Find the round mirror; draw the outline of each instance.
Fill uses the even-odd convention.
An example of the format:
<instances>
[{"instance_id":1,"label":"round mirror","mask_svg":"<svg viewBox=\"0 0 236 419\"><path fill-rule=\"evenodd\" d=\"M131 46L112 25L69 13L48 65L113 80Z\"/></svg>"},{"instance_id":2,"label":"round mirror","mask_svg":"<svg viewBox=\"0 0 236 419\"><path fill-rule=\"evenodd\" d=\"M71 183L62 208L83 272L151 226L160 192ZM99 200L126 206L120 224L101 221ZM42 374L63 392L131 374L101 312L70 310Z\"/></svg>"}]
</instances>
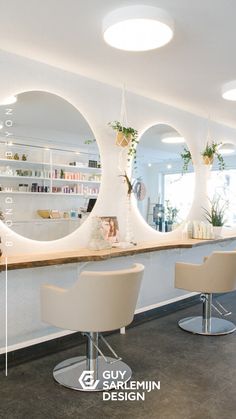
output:
<instances>
[{"instance_id":1,"label":"round mirror","mask_svg":"<svg viewBox=\"0 0 236 419\"><path fill-rule=\"evenodd\" d=\"M192 203L194 186L194 178L193 167L191 163L191 157L184 138L171 126L164 124L158 124L148 129L142 136L137 147L137 169L133 171L133 176L142 180L146 187L146 195L143 200L136 201L141 214L148 224L160 232L169 232L176 228L186 219Z\"/></svg>"},{"instance_id":2,"label":"round mirror","mask_svg":"<svg viewBox=\"0 0 236 419\"><path fill-rule=\"evenodd\" d=\"M224 170L219 170L219 165L217 159L214 160L208 181L208 194L209 200L208 217L210 214L213 226L218 227L224 225L227 227L236 227L236 196L235 192L236 188L236 145L228 140L221 145L218 149L224 160Z\"/></svg>"},{"instance_id":3,"label":"round mirror","mask_svg":"<svg viewBox=\"0 0 236 419\"><path fill-rule=\"evenodd\" d=\"M101 177L101 171L99 153L94 135L85 119L78 110L65 100L53 94L35 91L18 94L15 103L0 106L0 218L6 225L19 234L25 237L36 240L53 240L61 238L69 234L78 228L92 210L98 196Z\"/></svg>"}]
</instances>

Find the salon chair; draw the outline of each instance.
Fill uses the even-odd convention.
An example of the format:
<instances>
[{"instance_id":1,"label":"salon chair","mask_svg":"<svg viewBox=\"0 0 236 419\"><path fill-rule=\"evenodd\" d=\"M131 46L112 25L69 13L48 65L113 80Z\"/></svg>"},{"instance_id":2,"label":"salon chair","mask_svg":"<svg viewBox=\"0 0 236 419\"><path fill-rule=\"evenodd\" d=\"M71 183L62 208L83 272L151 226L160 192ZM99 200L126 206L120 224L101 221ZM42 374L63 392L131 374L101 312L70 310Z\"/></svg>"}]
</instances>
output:
<instances>
[{"instance_id":1,"label":"salon chair","mask_svg":"<svg viewBox=\"0 0 236 419\"><path fill-rule=\"evenodd\" d=\"M124 363L100 333L119 329L131 323L133 319L144 269L143 265L135 264L129 269L97 272L89 271L83 271L78 279L70 289L65 289L50 285L41 285L41 306L42 320L59 328L82 332L87 338L87 352L85 357L78 356L61 362L54 368L53 375L55 380L62 385L76 390L93 391L100 391L104 389L108 382L125 382L129 380L132 374L130 367ZM100 343L111 352L111 357L106 356L100 347ZM106 377L103 376L106 370Z\"/></svg>"},{"instance_id":2,"label":"salon chair","mask_svg":"<svg viewBox=\"0 0 236 419\"><path fill-rule=\"evenodd\" d=\"M203 264L176 263L175 268L175 287L193 292L200 292L203 305L203 309L202 316L184 318L178 322L181 329L192 333L204 335L222 335L231 333L236 330L235 324L225 319L225 317L231 314L220 303L212 304L212 293L224 293L236 290L236 252L230 251L228 252L214 252L209 257L205 258ZM212 317L212 306L223 318Z\"/></svg>"}]
</instances>

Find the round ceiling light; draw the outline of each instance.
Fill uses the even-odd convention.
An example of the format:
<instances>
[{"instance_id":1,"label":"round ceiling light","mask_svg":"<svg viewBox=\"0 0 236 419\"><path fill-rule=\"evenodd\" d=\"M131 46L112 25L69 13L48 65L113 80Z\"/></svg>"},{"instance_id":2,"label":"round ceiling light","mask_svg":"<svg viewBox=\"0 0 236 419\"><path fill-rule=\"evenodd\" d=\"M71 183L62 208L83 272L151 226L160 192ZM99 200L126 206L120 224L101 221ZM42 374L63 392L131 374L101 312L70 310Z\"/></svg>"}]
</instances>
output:
<instances>
[{"instance_id":1,"label":"round ceiling light","mask_svg":"<svg viewBox=\"0 0 236 419\"><path fill-rule=\"evenodd\" d=\"M173 21L166 12L161 9L155 7L139 5L140 6L131 6L118 9L108 14L103 21L103 32L104 40L111 46L115 48L127 51L147 51L161 47L169 42L173 36L174 26Z\"/></svg>"},{"instance_id":2,"label":"round ceiling light","mask_svg":"<svg viewBox=\"0 0 236 419\"><path fill-rule=\"evenodd\" d=\"M3 101L0 101L0 106L10 105L16 103L17 101L17 97L15 96L8 96L10 97L6 97Z\"/></svg>"},{"instance_id":3,"label":"round ceiling light","mask_svg":"<svg viewBox=\"0 0 236 419\"><path fill-rule=\"evenodd\" d=\"M231 154L235 153L236 149L234 144L230 143L226 143L222 144L219 148L219 150L220 154L225 155Z\"/></svg>"},{"instance_id":4,"label":"round ceiling light","mask_svg":"<svg viewBox=\"0 0 236 419\"><path fill-rule=\"evenodd\" d=\"M184 143L185 141L185 139L183 137L179 136L167 136L161 139L163 140L160 140L164 143L171 144L177 144Z\"/></svg>"},{"instance_id":5,"label":"round ceiling light","mask_svg":"<svg viewBox=\"0 0 236 419\"><path fill-rule=\"evenodd\" d=\"M230 82L225 84L222 89L222 97L227 100L234 101L236 101L236 81L232 81Z\"/></svg>"}]
</instances>

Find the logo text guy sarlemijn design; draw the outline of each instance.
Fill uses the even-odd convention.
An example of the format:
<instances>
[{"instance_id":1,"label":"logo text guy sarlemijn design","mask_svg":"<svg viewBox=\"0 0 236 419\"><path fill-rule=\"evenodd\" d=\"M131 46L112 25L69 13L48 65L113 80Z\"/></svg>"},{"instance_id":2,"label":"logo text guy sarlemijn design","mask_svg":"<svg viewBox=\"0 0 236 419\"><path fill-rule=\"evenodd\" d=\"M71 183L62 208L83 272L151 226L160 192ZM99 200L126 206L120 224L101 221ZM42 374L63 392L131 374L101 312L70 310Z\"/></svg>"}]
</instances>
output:
<instances>
[{"instance_id":1,"label":"logo text guy sarlemijn design","mask_svg":"<svg viewBox=\"0 0 236 419\"><path fill-rule=\"evenodd\" d=\"M103 371L103 401L113 400L114 401L120 401L124 400L135 401L144 401L146 393L148 393L154 390L160 390L160 381L129 381L125 382L123 381L126 373L125 371ZM79 382L84 390L91 391L96 389L100 381L94 379L94 372L85 370L79 378Z\"/></svg>"}]
</instances>

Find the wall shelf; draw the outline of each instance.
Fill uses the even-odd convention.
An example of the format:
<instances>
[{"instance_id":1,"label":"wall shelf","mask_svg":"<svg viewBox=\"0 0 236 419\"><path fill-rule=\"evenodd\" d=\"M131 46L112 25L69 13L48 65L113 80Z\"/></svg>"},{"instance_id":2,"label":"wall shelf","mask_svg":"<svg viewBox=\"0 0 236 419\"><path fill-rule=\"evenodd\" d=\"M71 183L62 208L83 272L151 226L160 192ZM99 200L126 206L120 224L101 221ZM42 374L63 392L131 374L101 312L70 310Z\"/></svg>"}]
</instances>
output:
<instances>
[{"instance_id":1,"label":"wall shelf","mask_svg":"<svg viewBox=\"0 0 236 419\"><path fill-rule=\"evenodd\" d=\"M0 178L11 179L28 179L33 180L50 181L54 182L73 183L81 183L96 184L100 184L100 181L90 180L80 180L70 179L52 178L39 177L33 176L29 176L3 175L0 174Z\"/></svg>"},{"instance_id":2,"label":"wall shelf","mask_svg":"<svg viewBox=\"0 0 236 419\"><path fill-rule=\"evenodd\" d=\"M101 168L88 166L100 165L99 154L83 153L77 154L73 151L52 149L47 151L43 148L38 148L31 145L13 145L9 147L4 143L0 144L0 191L1 209L3 213L10 207L14 218L22 221L14 221L13 230L20 235L37 240L49 240L58 239L71 233L82 223L81 219L68 219L58 218L54 220L37 218L38 209L50 208L58 211L62 218L64 212L69 214L73 211L78 214L87 209L90 200L95 201L98 197L101 181ZM20 159L23 155L27 156L27 160L17 160L12 157L17 153ZM69 164L75 162L76 165Z\"/></svg>"},{"instance_id":3,"label":"wall shelf","mask_svg":"<svg viewBox=\"0 0 236 419\"><path fill-rule=\"evenodd\" d=\"M10 159L0 159L0 164L12 165L16 166L18 165L22 167L22 166L26 166L43 167L41 166L48 167L67 169L71 169L73 171L75 170L81 172L94 172L100 174L101 172L101 168L97 168L85 166L76 166L64 164L57 163L43 162L33 162L26 160L26 161Z\"/></svg>"},{"instance_id":4,"label":"wall shelf","mask_svg":"<svg viewBox=\"0 0 236 419\"><path fill-rule=\"evenodd\" d=\"M12 194L21 195L19 194L26 195L42 195L42 196L46 195L61 196L59 195L66 196L77 196L87 198L93 197L95 198L99 195L95 194L87 194L71 193L53 192L33 192L15 191L0 191L0 194L5 194L7 195Z\"/></svg>"}]
</instances>

